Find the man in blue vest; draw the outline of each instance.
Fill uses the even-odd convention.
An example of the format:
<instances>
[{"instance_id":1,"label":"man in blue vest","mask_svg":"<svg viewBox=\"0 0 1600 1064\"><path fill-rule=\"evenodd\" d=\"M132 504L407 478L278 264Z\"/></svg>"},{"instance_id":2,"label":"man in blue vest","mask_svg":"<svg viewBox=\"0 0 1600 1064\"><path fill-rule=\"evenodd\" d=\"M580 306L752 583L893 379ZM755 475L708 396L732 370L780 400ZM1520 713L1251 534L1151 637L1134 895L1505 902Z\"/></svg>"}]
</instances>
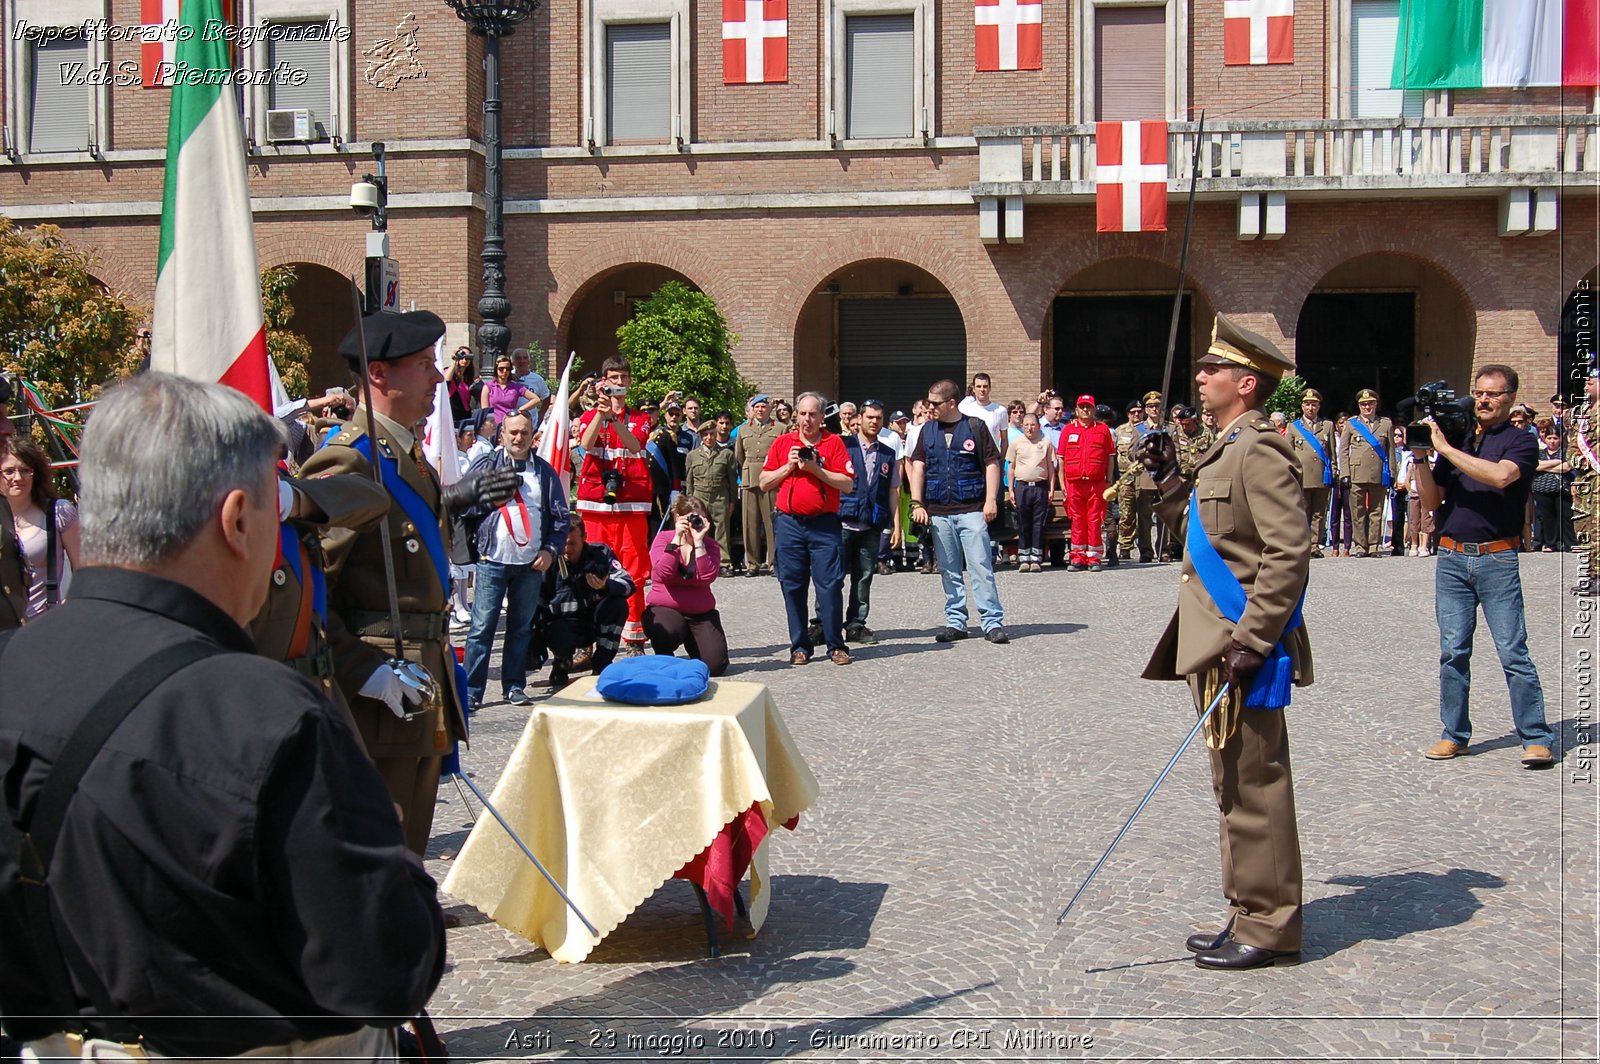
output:
<instances>
[{"instance_id":1,"label":"man in blue vest","mask_svg":"<svg viewBox=\"0 0 1600 1064\"><path fill-rule=\"evenodd\" d=\"M963 415L957 407L959 388L948 378L930 386L927 401L932 411L931 423L924 426L907 458L913 522L929 524L944 590L946 626L935 636L937 642L947 643L967 638L968 611L962 573L968 571L985 638L993 644L1009 643L993 570L993 550L987 524L998 514L1001 456L987 425L980 419Z\"/></svg>"},{"instance_id":2,"label":"man in blue vest","mask_svg":"<svg viewBox=\"0 0 1600 1064\"><path fill-rule=\"evenodd\" d=\"M860 408L857 432L842 437L854 469L855 491L841 497L840 516L843 529L843 552L850 583L845 623L845 640L872 646L878 641L866 624L870 608L870 591L882 532L892 527L891 548L898 545L898 518L901 492L899 462L894 447L879 438L886 414L883 405L876 400L869 400Z\"/></svg>"}]
</instances>

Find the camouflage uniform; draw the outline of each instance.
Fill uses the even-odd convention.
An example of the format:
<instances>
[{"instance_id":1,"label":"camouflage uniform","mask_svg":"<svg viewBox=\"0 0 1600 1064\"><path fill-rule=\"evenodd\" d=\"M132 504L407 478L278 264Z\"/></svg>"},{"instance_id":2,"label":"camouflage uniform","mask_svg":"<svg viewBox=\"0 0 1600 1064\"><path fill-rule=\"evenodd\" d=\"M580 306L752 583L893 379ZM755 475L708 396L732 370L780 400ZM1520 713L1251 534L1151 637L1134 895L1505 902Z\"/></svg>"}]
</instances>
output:
<instances>
[{"instance_id":1,"label":"camouflage uniform","mask_svg":"<svg viewBox=\"0 0 1600 1064\"><path fill-rule=\"evenodd\" d=\"M1153 556L1150 533L1155 492L1148 473L1142 470L1137 450L1144 437L1137 424L1125 423L1114 431L1119 470L1123 473L1137 467L1140 471L1136 476L1120 482L1116 497L1118 508L1117 542L1120 555L1124 558L1132 557L1136 546L1139 560L1149 562Z\"/></svg>"}]
</instances>

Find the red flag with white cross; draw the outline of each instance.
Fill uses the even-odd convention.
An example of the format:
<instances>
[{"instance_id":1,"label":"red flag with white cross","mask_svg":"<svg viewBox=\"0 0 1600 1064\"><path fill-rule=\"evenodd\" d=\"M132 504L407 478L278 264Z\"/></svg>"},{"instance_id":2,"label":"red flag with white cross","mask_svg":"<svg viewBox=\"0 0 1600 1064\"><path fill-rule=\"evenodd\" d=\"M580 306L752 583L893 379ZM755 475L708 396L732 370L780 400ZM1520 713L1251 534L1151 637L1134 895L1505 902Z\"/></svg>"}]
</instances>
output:
<instances>
[{"instance_id":1,"label":"red flag with white cross","mask_svg":"<svg viewBox=\"0 0 1600 1064\"><path fill-rule=\"evenodd\" d=\"M787 81L787 16L788 0L722 0L722 36L725 84L783 83Z\"/></svg>"},{"instance_id":2,"label":"red flag with white cross","mask_svg":"<svg viewBox=\"0 0 1600 1064\"><path fill-rule=\"evenodd\" d=\"M975 39L976 68L979 72L1042 69L1042 0L975 0Z\"/></svg>"},{"instance_id":3,"label":"red flag with white cross","mask_svg":"<svg viewBox=\"0 0 1600 1064\"><path fill-rule=\"evenodd\" d=\"M1224 0L1224 63L1229 66L1248 65L1293 64L1293 24L1294 0Z\"/></svg>"},{"instance_id":4,"label":"red flag with white cross","mask_svg":"<svg viewBox=\"0 0 1600 1064\"><path fill-rule=\"evenodd\" d=\"M141 49L140 53L141 85L146 88L170 86L171 82L180 14L179 0L141 0L140 8L141 22Z\"/></svg>"},{"instance_id":5,"label":"red flag with white cross","mask_svg":"<svg viewBox=\"0 0 1600 1064\"><path fill-rule=\"evenodd\" d=\"M1097 122L1095 143L1097 232L1158 232L1166 230L1168 145L1166 121Z\"/></svg>"}]
</instances>

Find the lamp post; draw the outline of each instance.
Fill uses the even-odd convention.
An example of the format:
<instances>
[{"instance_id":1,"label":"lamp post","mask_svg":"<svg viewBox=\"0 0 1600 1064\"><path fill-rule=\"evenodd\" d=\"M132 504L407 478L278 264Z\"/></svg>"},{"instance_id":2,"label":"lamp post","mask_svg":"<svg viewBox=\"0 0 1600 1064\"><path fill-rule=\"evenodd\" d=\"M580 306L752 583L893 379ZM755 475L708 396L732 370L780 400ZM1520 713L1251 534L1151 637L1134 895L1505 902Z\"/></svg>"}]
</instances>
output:
<instances>
[{"instance_id":1,"label":"lamp post","mask_svg":"<svg viewBox=\"0 0 1600 1064\"><path fill-rule=\"evenodd\" d=\"M511 307L505 292L505 253L503 227L500 58L499 39L510 34L537 9L538 0L445 0L458 16L467 23L472 32L485 39L484 71L483 132L486 153L485 174L486 216L482 258L484 291L477 305L482 322L478 331L480 353L489 366L508 351L511 332L506 323Z\"/></svg>"}]
</instances>

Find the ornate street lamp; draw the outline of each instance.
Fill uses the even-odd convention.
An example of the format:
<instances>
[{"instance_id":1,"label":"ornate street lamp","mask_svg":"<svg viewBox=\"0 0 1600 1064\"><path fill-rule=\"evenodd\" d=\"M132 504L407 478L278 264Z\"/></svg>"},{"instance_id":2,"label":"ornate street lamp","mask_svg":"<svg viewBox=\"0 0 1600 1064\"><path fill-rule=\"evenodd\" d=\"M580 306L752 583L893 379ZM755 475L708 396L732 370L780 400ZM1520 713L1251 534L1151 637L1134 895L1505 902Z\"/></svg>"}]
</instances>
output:
<instances>
[{"instance_id":1,"label":"ornate street lamp","mask_svg":"<svg viewBox=\"0 0 1600 1064\"><path fill-rule=\"evenodd\" d=\"M500 56L499 39L510 34L538 8L538 0L499 0L495 2L475 2L471 0L445 0L460 18L467 23L472 32L485 38L483 120L483 133L486 153L485 192L487 202L483 248L481 254L483 266L483 294L477 305L482 322L478 331L480 353L489 366L508 351L511 332L506 323L511 307L505 293L505 253L503 229Z\"/></svg>"}]
</instances>

